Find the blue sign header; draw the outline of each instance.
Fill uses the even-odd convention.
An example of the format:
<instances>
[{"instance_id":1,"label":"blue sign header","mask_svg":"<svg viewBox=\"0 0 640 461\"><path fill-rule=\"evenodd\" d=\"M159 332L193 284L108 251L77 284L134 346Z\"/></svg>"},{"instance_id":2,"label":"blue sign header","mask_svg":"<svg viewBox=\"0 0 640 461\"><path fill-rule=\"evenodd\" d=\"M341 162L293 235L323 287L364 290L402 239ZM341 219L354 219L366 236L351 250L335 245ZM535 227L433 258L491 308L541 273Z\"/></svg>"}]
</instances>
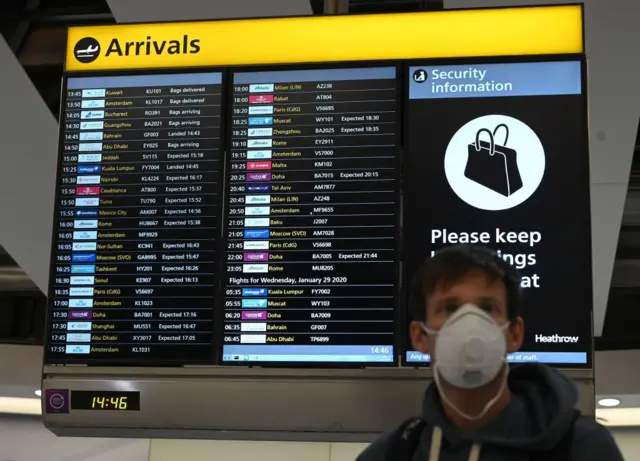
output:
<instances>
[{"instance_id":1,"label":"blue sign header","mask_svg":"<svg viewBox=\"0 0 640 461\"><path fill-rule=\"evenodd\" d=\"M559 61L552 62L461 65L429 66L415 66L410 68L409 77L409 99L438 99L461 98L563 95L582 94L581 62L577 61Z\"/></svg>"}]
</instances>

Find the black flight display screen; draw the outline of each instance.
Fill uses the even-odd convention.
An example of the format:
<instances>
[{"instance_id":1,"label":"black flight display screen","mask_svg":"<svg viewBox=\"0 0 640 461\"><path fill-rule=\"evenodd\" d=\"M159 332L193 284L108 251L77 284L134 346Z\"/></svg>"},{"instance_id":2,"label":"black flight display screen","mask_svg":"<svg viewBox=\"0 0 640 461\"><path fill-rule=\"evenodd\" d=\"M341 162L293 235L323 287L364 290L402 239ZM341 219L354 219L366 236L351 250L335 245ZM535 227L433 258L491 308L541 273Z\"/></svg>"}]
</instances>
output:
<instances>
[{"instance_id":1,"label":"black flight display screen","mask_svg":"<svg viewBox=\"0 0 640 461\"><path fill-rule=\"evenodd\" d=\"M233 73L225 223L226 245L222 362L228 364L268 363L389 365L394 362L394 323L397 282L397 236L399 232L398 105L395 67L356 68L241 72Z\"/></svg>"},{"instance_id":2,"label":"black flight display screen","mask_svg":"<svg viewBox=\"0 0 640 461\"><path fill-rule=\"evenodd\" d=\"M213 326L216 234L219 230L221 187L221 104L222 74L218 72L203 73L88 77L71 77L66 81L60 125L61 147L56 199L46 356L46 363L127 364L212 362L213 358L212 336Z\"/></svg>"},{"instance_id":3,"label":"black flight display screen","mask_svg":"<svg viewBox=\"0 0 640 461\"><path fill-rule=\"evenodd\" d=\"M592 332L591 327L592 293L590 217L586 104L582 62L577 59L542 62L462 63L437 65L432 62L411 64L407 73L408 96L404 188L404 224L407 276L411 276L421 262L440 248L457 243L471 243L491 247L521 272L525 304L524 317L526 334L522 351L508 355L511 362L540 362L569 367L587 367L591 366ZM408 350L404 359L411 364L429 363L431 357Z\"/></svg>"}]
</instances>

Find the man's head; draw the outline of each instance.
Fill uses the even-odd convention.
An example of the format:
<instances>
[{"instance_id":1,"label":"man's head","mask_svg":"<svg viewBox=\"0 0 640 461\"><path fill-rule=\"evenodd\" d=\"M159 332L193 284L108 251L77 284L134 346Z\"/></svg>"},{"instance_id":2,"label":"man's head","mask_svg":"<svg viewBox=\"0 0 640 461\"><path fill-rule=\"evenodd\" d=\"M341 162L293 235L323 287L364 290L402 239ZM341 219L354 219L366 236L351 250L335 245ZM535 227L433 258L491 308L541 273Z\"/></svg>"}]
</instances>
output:
<instances>
[{"instance_id":1,"label":"man's head","mask_svg":"<svg viewBox=\"0 0 640 461\"><path fill-rule=\"evenodd\" d=\"M523 302L520 286L520 276L517 270L502 259L498 254L487 248L469 245L456 245L444 249L436 253L434 257L427 259L415 275L411 283L409 295L409 310L411 317L410 334L414 349L423 353L433 353L435 337L425 333L424 327L438 332L457 309L466 304L473 304L487 312L499 326L509 323L507 338L507 352L516 352L521 345L524 332L524 322L520 316Z\"/></svg>"}]
</instances>

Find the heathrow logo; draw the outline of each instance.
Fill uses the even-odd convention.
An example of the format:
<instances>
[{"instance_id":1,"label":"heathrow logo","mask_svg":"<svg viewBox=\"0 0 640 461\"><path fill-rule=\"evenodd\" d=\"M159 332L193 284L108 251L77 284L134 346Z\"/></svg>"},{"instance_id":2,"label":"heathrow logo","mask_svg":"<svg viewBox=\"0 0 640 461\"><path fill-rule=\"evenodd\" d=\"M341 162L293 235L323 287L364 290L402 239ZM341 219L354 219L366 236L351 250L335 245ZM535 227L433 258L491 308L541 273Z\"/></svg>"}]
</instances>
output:
<instances>
[{"instance_id":1,"label":"heathrow logo","mask_svg":"<svg viewBox=\"0 0 640 461\"><path fill-rule=\"evenodd\" d=\"M80 62L85 64L90 63L94 61L99 57L100 53L100 46L99 42L95 39L91 37L85 37L77 42L74 48L74 55L76 59Z\"/></svg>"}]
</instances>

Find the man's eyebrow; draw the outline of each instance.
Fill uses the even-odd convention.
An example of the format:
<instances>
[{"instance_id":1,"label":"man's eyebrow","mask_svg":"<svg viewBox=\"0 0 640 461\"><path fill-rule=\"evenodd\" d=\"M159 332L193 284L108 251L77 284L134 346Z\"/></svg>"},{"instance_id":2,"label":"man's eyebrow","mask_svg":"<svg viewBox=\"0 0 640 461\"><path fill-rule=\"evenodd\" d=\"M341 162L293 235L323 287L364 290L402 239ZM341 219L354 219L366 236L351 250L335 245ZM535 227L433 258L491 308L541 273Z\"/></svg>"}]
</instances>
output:
<instances>
[{"instance_id":1,"label":"man's eyebrow","mask_svg":"<svg viewBox=\"0 0 640 461\"><path fill-rule=\"evenodd\" d=\"M443 298L438 301L437 304L441 305L453 302L457 302L459 299L459 297L455 296L450 296Z\"/></svg>"}]
</instances>

